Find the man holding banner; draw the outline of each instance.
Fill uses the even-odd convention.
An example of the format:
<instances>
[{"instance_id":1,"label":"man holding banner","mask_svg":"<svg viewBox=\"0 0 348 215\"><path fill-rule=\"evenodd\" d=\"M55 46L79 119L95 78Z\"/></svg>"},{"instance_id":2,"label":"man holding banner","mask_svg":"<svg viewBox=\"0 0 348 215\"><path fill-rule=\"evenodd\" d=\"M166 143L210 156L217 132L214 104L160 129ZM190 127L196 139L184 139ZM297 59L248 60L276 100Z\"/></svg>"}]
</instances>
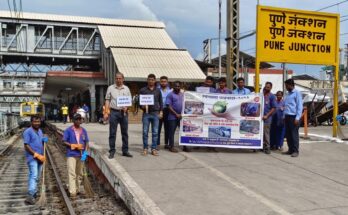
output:
<instances>
[{"instance_id":1,"label":"man holding banner","mask_svg":"<svg viewBox=\"0 0 348 215\"><path fill-rule=\"evenodd\" d=\"M251 93L251 91L247 88L245 88L245 82L244 78L241 77L237 79L237 87L234 91L233 89L233 94L243 95L247 95Z\"/></svg>"},{"instance_id":2,"label":"man holding banner","mask_svg":"<svg viewBox=\"0 0 348 215\"><path fill-rule=\"evenodd\" d=\"M157 146L158 136L158 132L159 120L162 116L163 102L161 92L156 86L156 76L153 74L149 74L147 80L147 86L143 88L139 91L140 99L140 105L142 110L144 111L142 120L143 124L143 156L147 155L148 151L148 137L149 127L151 123L152 136L151 155L158 156Z\"/></svg>"},{"instance_id":3,"label":"man holding banner","mask_svg":"<svg viewBox=\"0 0 348 215\"><path fill-rule=\"evenodd\" d=\"M267 154L271 154L270 145L270 131L272 119L272 116L276 109L276 98L271 92L272 87L272 83L270 82L266 82L266 83L263 90L264 98L264 113L263 117L264 125L263 136L264 152Z\"/></svg>"},{"instance_id":4,"label":"man holding banner","mask_svg":"<svg viewBox=\"0 0 348 215\"><path fill-rule=\"evenodd\" d=\"M104 114L104 120L109 119L109 148L110 146L109 155L109 159L113 158L116 151L115 145L117 128L118 124L120 124L122 137L122 155L128 157L132 157L128 150L128 106L132 106L132 100L130 91L128 87L123 84L124 80L124 75L121 73L116 73L115 78L115 84L108 87L105 99L105 109L108 110L110 109L110 115L107 110Z\"/></svg>"}]
</instances>

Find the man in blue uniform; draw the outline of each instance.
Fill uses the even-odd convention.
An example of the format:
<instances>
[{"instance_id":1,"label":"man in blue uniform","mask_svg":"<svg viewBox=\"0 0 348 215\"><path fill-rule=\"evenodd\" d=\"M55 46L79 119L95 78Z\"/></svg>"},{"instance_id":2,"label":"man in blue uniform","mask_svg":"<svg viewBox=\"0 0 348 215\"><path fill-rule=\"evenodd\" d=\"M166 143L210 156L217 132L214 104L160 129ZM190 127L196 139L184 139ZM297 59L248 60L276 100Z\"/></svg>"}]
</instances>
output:
<instances>
[{"instance_id":1,"label":"man in blue uniform","mask_svg":"<svg viewBox=\"0 0 348 215\"><path fill-rule=\"evenodd\" d=\"M35 205L35 200L37 193L37 187L42 169L42 165L45 161L44 152L44 148L43 146L44 142L47 142L47 138L44 138L43 132L40 128L41 122L41 118L38 116L31 116L31 126L24 131L23 135L23 139L25 148L25 152L26 160L29 170L28 181L28 195L24 203L31 205Z\"/></svg>"},{"instance_id":2,"label":"man in blue uniform","mask_svg":"<svg viewBox=\"0 0 348 215\"><path fill-rule=\"evenodd\" d=\"M287 96L285 97L284 106L284 116L283 116L285 124L285 130L288 147L289 148L287 152L284 152L284 154L291 155L291 157L298 157L299 153L299 130L300 120L302 113L303 107L302 96L299 91L295 89L295 84L293 79L289 79L285 81L285 86L288 92Z\"/></svg>"}]
</instances>

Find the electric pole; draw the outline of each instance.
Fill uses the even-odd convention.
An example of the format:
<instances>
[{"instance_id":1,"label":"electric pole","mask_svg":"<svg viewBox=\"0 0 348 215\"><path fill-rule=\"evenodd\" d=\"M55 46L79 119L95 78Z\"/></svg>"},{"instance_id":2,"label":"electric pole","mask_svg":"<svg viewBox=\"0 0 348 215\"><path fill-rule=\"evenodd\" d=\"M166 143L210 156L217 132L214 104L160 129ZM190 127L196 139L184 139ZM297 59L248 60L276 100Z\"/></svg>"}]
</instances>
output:
<instances>
[{"instance_id":1,"label":"electric pole","mask_svg":"<svg viewBox=\"0 0 348 215\"><path fill-rule=\"evenodd\" d=\"M226 73L227 77L228 87L231 88L235 89L236 87L236 81L239 70L239 0L227 0L227 36L226 40L227 44L226 65Z\"/></svg>"}]
</instances>

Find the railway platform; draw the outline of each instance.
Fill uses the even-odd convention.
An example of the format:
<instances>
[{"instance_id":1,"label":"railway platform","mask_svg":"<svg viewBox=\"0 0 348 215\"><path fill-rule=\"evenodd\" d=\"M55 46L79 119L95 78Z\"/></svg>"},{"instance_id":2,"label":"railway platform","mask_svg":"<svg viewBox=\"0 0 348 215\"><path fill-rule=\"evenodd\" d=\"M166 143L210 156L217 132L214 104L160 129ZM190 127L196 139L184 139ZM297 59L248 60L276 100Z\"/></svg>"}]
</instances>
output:
<instances>
[{"instance_id":1,"label":"railway platform","mask_svg":"<svg viewBox=\"0 0 348 215\"><path fill-rule=\"evenodd\" d=\"M108 125L103 125L90 123L82 125L87 129L91 142L91 155L95 162L102 171L118 194L123 200L132 213L137 214L294 214L346 214L348 210L348 155L348 146L345 142L335 143L325 140L301 140L300 147L300 156L296 159L274 152L270 155L259 152L255 153L248 150L239 150L204 148L193 148L191 152L172 153L161 148L158 157L150 155L142 156L142 129L140 124L133 124L129 126L129 148L134 157L130 158L121 156L121 145L120 130L117 134L117 152L114 159L108 159ZM52 123L59 133L72 124Z\"/></svg>"}]
</instances>

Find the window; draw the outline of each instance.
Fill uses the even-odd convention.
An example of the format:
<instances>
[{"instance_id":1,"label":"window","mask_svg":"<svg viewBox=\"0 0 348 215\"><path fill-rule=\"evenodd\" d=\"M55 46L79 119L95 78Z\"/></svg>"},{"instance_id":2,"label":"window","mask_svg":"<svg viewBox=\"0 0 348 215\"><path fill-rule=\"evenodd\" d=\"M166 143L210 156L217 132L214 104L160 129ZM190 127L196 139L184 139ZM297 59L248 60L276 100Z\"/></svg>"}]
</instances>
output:
<instances>
[{"instance_id":1,"label":"window","mask_svg":"<svg viewBox=\"0 0 348 215\"><path fill-rule=\"evenodd\" d=\"M17 82L17 85L16 86L20 88L24 88L26 84L26 82Z\"/></svg>"},{"instance_id":2,"label":"window","mask_svg":"<svg viewBox=\"0 0 348 215\"><path fill-rule=\"evenodd\" d=\"M37 88L43 88L44 86L44 81L38 81L37 84Z\"/></svg>"},{"instance_id":3,"label":"window","mask_svg":"<svg viewBox=\"0 0 348 215\"><path fill-rule=\"evenodd\" d=\"M12 85L11 81L7 80L4 80L3 83L3 88L5 89L9 89L13 86Z\"/></svg>"}]
</instances>

